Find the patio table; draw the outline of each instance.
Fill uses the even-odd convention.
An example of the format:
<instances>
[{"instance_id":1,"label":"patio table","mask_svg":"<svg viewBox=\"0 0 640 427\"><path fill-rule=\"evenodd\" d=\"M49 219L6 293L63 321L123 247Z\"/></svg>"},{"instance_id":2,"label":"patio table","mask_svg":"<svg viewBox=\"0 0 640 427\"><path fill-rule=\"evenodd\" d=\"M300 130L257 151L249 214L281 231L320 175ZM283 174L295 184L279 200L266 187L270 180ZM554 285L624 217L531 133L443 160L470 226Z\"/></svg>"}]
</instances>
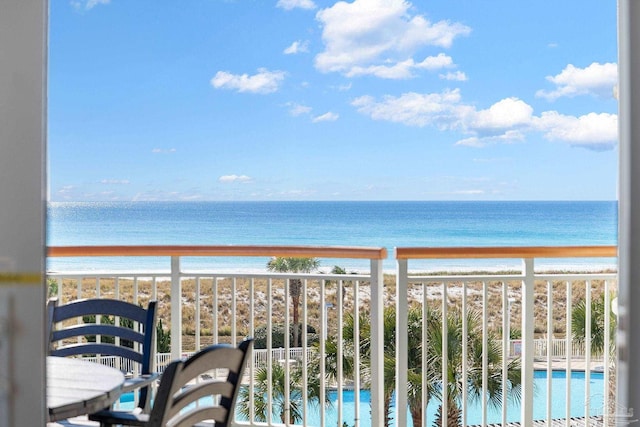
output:
<instances>
[{"instance_id":1,"label":"patio table","mask_svg":"<svg viewBox=\"0 0 640 427\"><path fill-rule=\"evenodd\" d=\"M95 412L108 407L117 400L122 392L125 377L119 370L104 365L75 358L47 356L47 388L46 392L49 421L55 421Z\"/></svg>"}]
</instances>

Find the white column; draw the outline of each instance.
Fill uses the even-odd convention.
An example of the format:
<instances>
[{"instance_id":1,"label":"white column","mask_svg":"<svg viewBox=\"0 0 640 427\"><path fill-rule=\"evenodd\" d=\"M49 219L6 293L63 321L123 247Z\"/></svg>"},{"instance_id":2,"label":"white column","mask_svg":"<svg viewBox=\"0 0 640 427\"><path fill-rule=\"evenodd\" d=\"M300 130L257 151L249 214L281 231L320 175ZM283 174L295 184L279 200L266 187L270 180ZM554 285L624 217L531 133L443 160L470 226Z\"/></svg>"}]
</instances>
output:
<instances>
[{"instance_id":1,"label":"white column","mask_svg":"<svg viewBox=\"0 0 640 427\"><path fill-rule=\"evenodd\" d=\"M182 317L181 306L182 296L180 274L180 257L176 256L172 256L171 259L171 356L174 360L181 357L182 349Z\"/></svg>"},{"instance_id":2,"label":"white column","mask_svg":"<svg viewBox=\"0 0 640 427\"><path fill-rule=\"evenodd\" d=\"M371 414L372 426L379 426L384 425L384 413L383 409L384 393L384 339L383 335L384 323L384 306L383 302L384 298L384 286L382 266L382 260L377 260L373 259L371 262L371 368L371 389L370 393L371 405Z\"/></svg>"},{"instance_id":3,"label":"white column","mask_svg":"<svg viewBox=\"0 0 640 427\"><path fill-rule=\"evenodd\" d=\"M619 285L618 328L617 345L619 358L618 369L618 408L622 411L634 411L619 416L632 415L632 419L637 419L640 414L640 347L640 334L632 329L634 325L640 325L640 311L632 306L640 304L640 233L640 58L640 3L636 0L618 0L619 76L618 97L619 101L619 233Z\"/></svg>"},{"instance_id":4,"label":"white column","mask_svg":"<svg viewBox=\"0 0 640 427\"><path fill-rule=\"evenodd\" d=\"M407 415L408 399L408 309L408 260L404 259L397 259L397 266L396 307L396 401L397 412L396 410L397 426L408 425Z\"/></svg>"},{"instance_id":5,"label":"white column","mask_svg":"<svg viewBox=\"0 0 640 427\"><path fill-rule=\"evenodd\" d=\"M0 314L0 320L5 326L0 338L3 354L9 356L0 361L0 400L5 406L0 414L0 426L41 426L45 424L45 289L44 285L45 207L46 73L47 2L43 0L1 0L0 8L0 261L0 300L4 302L5 312Z\"/></svg>"},{"instance_id":6,"label":"white column","mask_svg":"<svg viewBox=\"0 0 640 427\"><path fill-rule=\"evenodd\" d=\"M534 328L534 263L533 259L523 259L523 268L524 276L522 284L522 345L521 360L522 378L521 387L522 391L521 404L521 421L522 425L530 425L533 419L533 382Z\"/></svg>"}]
</instances>

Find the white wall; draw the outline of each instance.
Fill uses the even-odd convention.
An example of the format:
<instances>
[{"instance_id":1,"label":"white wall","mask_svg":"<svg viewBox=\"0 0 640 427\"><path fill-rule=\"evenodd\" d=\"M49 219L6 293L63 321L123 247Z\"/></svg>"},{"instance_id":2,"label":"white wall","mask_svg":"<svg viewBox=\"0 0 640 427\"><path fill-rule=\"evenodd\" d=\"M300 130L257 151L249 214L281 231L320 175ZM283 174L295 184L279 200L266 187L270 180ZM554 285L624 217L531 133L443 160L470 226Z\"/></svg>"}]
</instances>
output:
<instances>
[{"instance_id":1,"label":"white wall","mask_svg":"<svg viewBox=\"0 0 640 427\"><path fill-rule=\"evenodd\" d=\"M10 386L3 402L9 406L0 415L0 425L15 426L42 426L45 422L44 313L45 293L43 281L44 274L45 216L45 186L46 84L46 48L47 0L0 0L0 303L11 315L10 323L0 337L2 354L9 356L0 360L0 384Z\"/></svg>"}]
</instances>

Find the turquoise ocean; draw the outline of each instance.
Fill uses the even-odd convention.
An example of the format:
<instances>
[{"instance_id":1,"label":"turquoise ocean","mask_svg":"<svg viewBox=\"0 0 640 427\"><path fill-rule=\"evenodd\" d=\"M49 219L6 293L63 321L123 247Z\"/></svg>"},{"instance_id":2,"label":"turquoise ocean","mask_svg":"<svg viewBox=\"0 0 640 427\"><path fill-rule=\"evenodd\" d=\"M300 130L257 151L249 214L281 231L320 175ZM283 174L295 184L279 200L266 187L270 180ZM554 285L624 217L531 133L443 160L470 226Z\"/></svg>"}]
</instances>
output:
<instances>
[{"instance_id":1,"label":"turquoise ocean","mask_svg":"<svg viewBox=\"0 0 640 427\"><path fill-rule=\"evenodd\" d=\"M386 247L390 258L383 263L385 271L394 271L393 249L397 247L516 246L617 245L617 201L472 201L467 202L437 201L379 201L319 202L50 202L47 209L47 246L106 245L293 245L316 246L361 246ZM76 258L49 258L47 266L48 271L142 270L169 271L169 259L161 257L146 257L133 259L80 257ZM267 258L185 258L182 264L184 270L215 269L219 271L264 271ZM409 262L410 270L431 271L475 269L498 269L519 267L518 260L434 260ZM605 258L585 260L540 260L536 262L536 269L556 268L587 269L615 268L616 260ZM321 260L321 267L329 270L335 265L354 271L369 271L369 262L354 260L328 260Z\"/></svg>"}]
</instances>

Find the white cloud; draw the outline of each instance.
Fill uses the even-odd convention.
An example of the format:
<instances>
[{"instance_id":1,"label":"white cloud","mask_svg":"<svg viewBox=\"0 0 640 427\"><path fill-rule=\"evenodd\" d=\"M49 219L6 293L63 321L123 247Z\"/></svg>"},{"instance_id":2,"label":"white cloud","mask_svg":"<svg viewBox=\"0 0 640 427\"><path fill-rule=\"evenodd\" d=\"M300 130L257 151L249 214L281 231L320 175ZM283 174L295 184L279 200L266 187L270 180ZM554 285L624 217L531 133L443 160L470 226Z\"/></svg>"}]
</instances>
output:
<instances>
[{"instance_id":1,"label":"white cloud","mask_svg":"<svg viewBox=\"0 0 640 427\"><path fill-rule=\"evenodd\" d=\"M561 141L573 145L598 150L610 149L615 146L617 139L617 118L616 114L600 113L592 113L579 117L562 115L553 111L544 112L539 116L534 116L532 107L518 98L505 98L495 103L486 109L478 110L475 106L464 104L461 99L460 91L458 89L429 94L407 93L397 97L387 96L379 101L367 95L352 100L352 105L361 113L367 115L373 119L393 122L418 127L431 126L441 130L458 131L468 136L455 143L462 146L481 147L494 143L508 143L524 141L528 133L541 132L544 138L551 141Z\"/></svg>"},{"instance_id":2,"label":"white cloud","mask_svg":"<svg viewBox=\"0 0 640 427\"><path fill-rule=\"evenodd\" d=\"M337 87L337 90L342 92L345 91L349 91L352 87L352 83L350 82L347 84L341 85Z\"/></svg>"},{"instance_id":3,"label":"white cloud","mask_svg":"<svg viewBox=\"0 0 640 427\"><path fill-rule=\"evenodd\" d=\"M76 189L76 187L72 185L65 185L67 186L63 186L56 192L61 195L65 195L74 192Z\"/></svg>"},{"instance_id":4,"label":"white cloud","mask_svg":"<svg viewBox=\"0 0 640 427\"><path fill-rule=\"evenodd\" d=\"M157 154L164 154L173 153L177 151L175 148L166 149L160 148L154 148L153 150L152 148L152 153Z\"/></svg>"},{"instance_id":5,"label":"white cloud","mask_svg":"<svg viewBox=\"0 0 640 427\"><path fill-rule=\"evenodd\" d=\"M126 185L130 184L130 181L125 179L117 180L119 179L104 179L100 181L101 184L116 185Z\"/></svg>"},{"instance_id":6,"label":"white cloud","mask_svg":"<svg viewBox=\"0 0 640 427\"><path fill-rule=\"evenodd\" d=\"M363 75L372 75L380 78L393 79L405 79L413 77L412 69L416 67L416 65L412 59L407 60L402 62L398 62L390 66L384 65L373 65L366 67L354 66L344 74L348 77L353 77Z\"/></svg>"},{"instance_id":7,"label":"white cloud","mask_svg":"<svg viewBox=\"0 0 640 427\"><path fill-rule=\"evenodd\" d=\"M86 8L87 10L91 9L96 6L100 4L109 4L110 2L110 0L88 0L86 4Z\"/></svg>"},{"instance_id":8,"label":"white cloud","mask_svg":"<svg viewBox=\"0 0 640 427\"><path fill-rule=\"evenodd\" d=\"M306 114L308 114L311 112L312 108L307 106L295 103L286 103L287 107L289 107L289 114L292 116L298 116Z\"/></svg>"},{"instance_id":9,"label":"white cloud","mask_svg":"<svg viewBox=\"0 0 640 427\"><path fill-rule=\"evenodd\" d=\"M535 119L534 123L537 129L543 132L546 138L550 140L559 140L568 142L574 145L581 146L598 150L610 149L614 146L617 140L618 118L616 114L600 113L590 113L579 117L563 115L555 111L543 112L541 116Z\"/></svg>"},{"instance_id":10,"label":"white cloud","mask_svg":"<svg viewBox=\"0 0 640 427\"><path fill-rule=\"evenodd\" d=\"M296 54L301 53L308 52L308 48L309 42L307 41L301 41L299 40L294 42L282 52L285 54Z\"/></svg>"},{"instance_id":11,"label":"white cloud","mask_svg":"<svg viewBox=\"0 0 640 427\"><path fill-rule=\"evenodd\" d=\"M438 76L442 79L450 81L467 81L468 79L465 73L460 71L455 71L457 72L448 72L445 74L441 74Z\"/></svg>"},{"instance_id":12,"label":"white cloud","mask_svg":"<svg viewBox=\"0 0 640 427\"><path fill-rule=\"evenodd\" d=\"M390 65L373 65L366 67L354 66L344 74L350 77L361 75L373 75L377 77L389 79L405 79L414 77L413 69L421 69L434 70L453 66L452 58L443 54L436 56L428 57L418 64L411 58L404 61L397 62Z\"/></svg>"},{"instance_id":13,"label":"white cloud","mask_svg":"<svg viewBox=\"0 0 640 427\"><path fill-rule=\"evenodd\" d=\"M455 145L480 148L486 146L487 144L479 138L475 136L467 138L457 141Z\"/></svg>"},{"instance_id":14,"label":"white cloud","mask_svg":"<svg viewBox=\"0 0 640 427\"><path fill-rule=\"evenodd\" d=\"M613 97L614 89L618 80L617 64L613 63L608 63L602 64L595 62L585 68L578 68L570 64L559 74L555 76L547 76L546 79L555 85L557 89L550 91L542 90L536 91L536 96L552 101L562 97L574 97L580 95L595 95L607 98Z\"/></svg>"},{"instance_id":15,"label":"white cloud","mask_svg":"<svg viewBox=\"0 0 640 427\"><path fill-rule=\"evenodd\" d=\"M323 28L322 38L326 49L315 57L315 65L321 72L338 72L349 75L371 74L388 78L407 78L397 76L410 65L417 67L412 56L417 49L427 46L449 48L456 37L470 34L470 28L461 24L444 21L432 23L419 15L411 15L411 3L403 0L356 0L351 3L341 1L328 8L319 11L316 16ZM420 63L425 66L429 65L429 61Z\"/></svg>"},{"instance_id":16,"label":"white cloud","mask_svg":"<svg viewBox=\"0 0 640 427\"><path fill-rule=\"evenodd\" d=\"M501 134L490 136L483 136L481 137L475 136L457 141L454 145L473 147L480 148L495 143L510 143L524 141L525 135L521 131L513 130L508 130Z\"/></svg>"},{"instance_id":17,"label":"white cloud","mask_svg":"<svg viewBox=\"0 0 640 427\"><path fill-rule=\"evenodd\" d=\"M466 114L464 110L471 112L471 107L464 106L460 102L461 98L459 90L447 90L441 93L420 94L413 92L407 93L397 97L387 96L380 102L369 96L363 96L353 100L352 105L356 107L358 111L369 116L375 120L384 120L408 125L421 127L431 125L441 128L451 129L457 126L456 123Z\"/></svg>"},{"instance_id":18,"label":"white cloud","mask_svg":"<svg viewBox=\"0 0 640 427\"><path fill-rule=\"evenodd\" d=\"M236 90L239 92L245 92L261 94L265 94L272 93L278 90L280 83L285 79L285 72L281 71L270 71L264 68L259 68L257 74L250 76L246 74L239 75L235 75L225 71L218 71L215 76L211 79L211 85L217 89L223 89Z\"/></svg>"},{"instance_id":19,"label":"white cloud","mask_svg":"<svg viewBox=\"0 0 640 427\"><path fill-rule=\"evenodd\" d=\"M494 104L488 109L477 111L468 125L471 129L480 130L510 129L515 127L527 126L531 121L534 109L523 101L516 98L506 98Z\"/></svg>"},{"instance_id":20,"label":"white cloud","mask_svg":"<svg viewBox=\"0 0 640 427\"><path fill-rule=\"evenodd\" d=\"M234 174L230 175L224 175L219 177L217 181L224 183L233 183L237 182L242 183L248 183L253 181L254 180L250 177L246 175L237 175Z\"/></svg>"},{"instance_id":21,"label":"white cloud","mask_svg":"<svg viewBox=\"0 0 640 427\"><path fill-rule=\"evenodd\" d=\"M83 10L88 10L92 9L98 5L102 4L103 5L109 4L111 0L88 0L84 1L80 0L72 0L70 3L75 9L80 10L85 9Z\"/></svg>"},{"instance_id":22,"label":"white cloud","mask_svg":"<svg viewBox=\"0 0 640 427\"><path fill-rule=\"evenodd\" d=\"M315 9L316 7L315 3L311 0L278 0L276 7L281 8L285 10L291 10L296 8L307 9Z\"/></svg>"},{"instance_id":23,"label":"white cloud","mask_svg":"<svg viewBox=\"0 0 640 427\"><path fill-rule=\"evenodd\" d=\"M417 68L421 68L429 70L433 70L445 68L452 67L454 66L452 58L444 53L441 53L436 56L430 56L426 58L420 63L416 65Z\"/></svg>"},{"instance_id":24,"label":"white cloud","mask_svg":"<svg viewBox=\"0 0 640 427\"><path fill-rule=\"evenodd\" d=\"M336 121L339 117L338 113L328 112L326 113L316 117L312 120L314 123L332 121Z\"/></svg>"}]
</instances>

